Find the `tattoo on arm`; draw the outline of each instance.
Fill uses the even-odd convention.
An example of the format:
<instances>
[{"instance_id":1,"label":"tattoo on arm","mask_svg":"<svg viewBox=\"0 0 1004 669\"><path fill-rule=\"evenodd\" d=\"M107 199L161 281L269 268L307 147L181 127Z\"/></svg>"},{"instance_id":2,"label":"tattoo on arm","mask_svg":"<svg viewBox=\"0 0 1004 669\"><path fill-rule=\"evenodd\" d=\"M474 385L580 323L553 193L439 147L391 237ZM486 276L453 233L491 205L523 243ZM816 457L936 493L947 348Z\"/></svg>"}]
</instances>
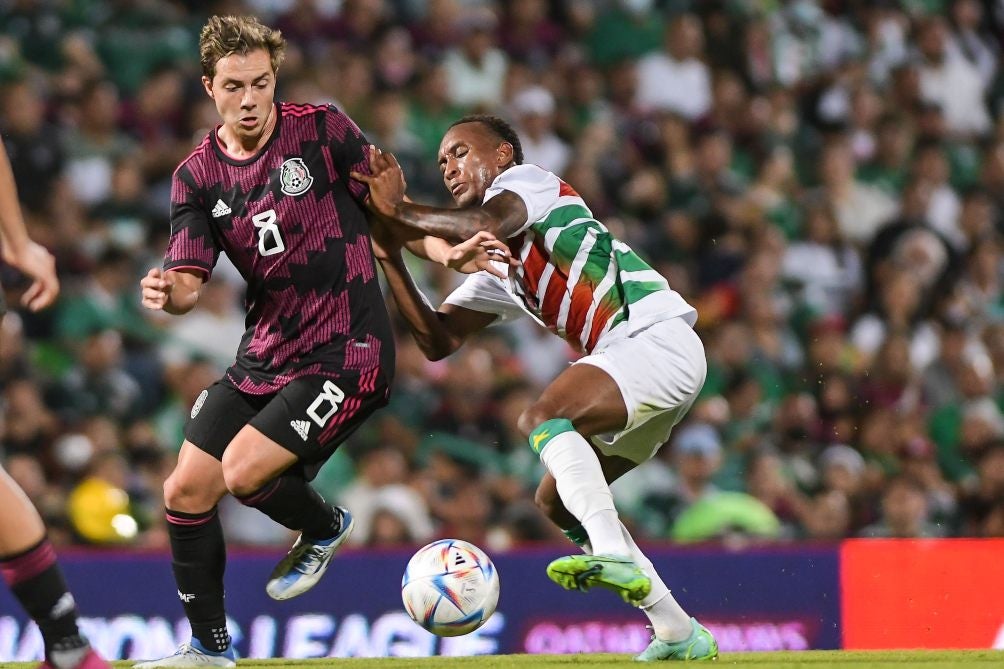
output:
<instances>
[{"instance_id":1,"label":"tattoo on arm","mask_svg":"<svg viewBox=\"0 0 1004 669\"><path fill-rule=\"evenodd\" d=\"M504 191L481 206L462 209L445 209L410 203L403 203L398 206L396 218L400 223L422 231L429 235L457 241L465 240L482 231L488 231L500 239L505 239L517 233L527 222L527 208L521 197L509 191Z\"/></svg>"}]
</instances>

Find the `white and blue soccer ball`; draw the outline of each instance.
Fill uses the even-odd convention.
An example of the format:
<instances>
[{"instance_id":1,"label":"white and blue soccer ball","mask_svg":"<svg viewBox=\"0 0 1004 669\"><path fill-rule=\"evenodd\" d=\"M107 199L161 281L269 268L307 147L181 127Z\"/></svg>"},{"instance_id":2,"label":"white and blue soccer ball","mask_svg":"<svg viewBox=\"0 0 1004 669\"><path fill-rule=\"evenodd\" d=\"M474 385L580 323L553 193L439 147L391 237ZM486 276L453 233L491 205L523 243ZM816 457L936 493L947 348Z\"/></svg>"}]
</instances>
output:
<instances>
[{"instance_id":1,"label":"white and blue soccer ball","mask_svg":"<svg viewBox=\"0 0 1004 669\"><path fill-rule=\"evenodd\" d=\"M500 588L498 573L492 561L480 548L466 541L454 539L442 539L429 544L418 550L409 561L402 580L402 597L405 610L416 623L436 635L449 637L467 634L482 626L496 609Z\"/></svg>"}]
</instances>

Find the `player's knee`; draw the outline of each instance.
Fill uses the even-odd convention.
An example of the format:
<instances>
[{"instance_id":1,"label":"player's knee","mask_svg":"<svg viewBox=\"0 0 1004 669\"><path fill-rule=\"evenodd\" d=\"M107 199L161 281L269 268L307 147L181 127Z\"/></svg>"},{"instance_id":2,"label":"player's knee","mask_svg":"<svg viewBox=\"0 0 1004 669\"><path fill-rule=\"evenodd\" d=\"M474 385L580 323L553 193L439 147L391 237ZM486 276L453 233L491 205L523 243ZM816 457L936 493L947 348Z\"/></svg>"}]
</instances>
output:
<instances>
[{"instance_id":1,"label":"player's knee","mask_svg":"<svg viewBox=\"0 0 1004 669\"><path fill-rule=\"evenodd\" d=\"M222 460L223 476L228 491L238 499L250 496L264 486L269 481L268 477L258 472L253 463L245 458L235 457L229 449L224 454Z\"/></svg>"},{"instance_id":2,"label":"player's knee","mask_svg":"<svg viewBox=\"0 0 1004 669\"><path fill-rule=\"evenodd\" d=\"M529 439L532 432L543 423L549 420L557 417L552 408L544 405L535 403L523 411L519 417L517 422L517 426L524 438Z\"/></svg>"},{"instance_id":3,"label":"player's knee","mask_svg":"<svg viewBox=\"0 0 1004 669\"><path fill-rule=\"evenodd\" d=\"M213 507L218 500L209 499L207 492L203 487L180 472L175 471L165 481L163 487L165 507L169 509L187 513L200 513Z\"/></svg>"}]
</instances>

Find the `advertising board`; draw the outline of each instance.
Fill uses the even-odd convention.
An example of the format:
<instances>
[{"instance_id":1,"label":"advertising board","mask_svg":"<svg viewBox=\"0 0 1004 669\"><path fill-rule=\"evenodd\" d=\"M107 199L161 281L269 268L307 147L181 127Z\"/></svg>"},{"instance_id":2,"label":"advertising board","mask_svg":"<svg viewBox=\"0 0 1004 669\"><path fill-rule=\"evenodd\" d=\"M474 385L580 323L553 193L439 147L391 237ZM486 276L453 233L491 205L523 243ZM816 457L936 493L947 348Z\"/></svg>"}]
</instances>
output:
<instances>
[{"instance_id":1,"label":"advertising board","mask_svg":"<svg viewBox=\"0 0 1004 669\"><path fill-rule=\"evenodd\" d=\"M300 597L284 602L273 601L264 593L264 583L280 554L232 552L225 575L230 628L242 657L344 657L458 655L514 653L637 652L649 642L645 617L605 590L586 594L563 591L547 579L544 566L564 548L552 546L494 555L502 586L498 612L479 630L463 637L437 638L418 627L405 615L400 603L400 578L410 553L348 551L338 556L320 585ZM723 651L837 648L840 640L836 548L775 548L737 553L713 549L671 550L659 547L647 551L684 607L715 631ZM171 575L169 556L161 554L63 552L60 558L82 614L84 630L102 652L112 659L150 658L168 654L190 635ZM5 588L0 590L0 661L28 661L41 657L41 639Z\"/></svg>"}]
</instances>

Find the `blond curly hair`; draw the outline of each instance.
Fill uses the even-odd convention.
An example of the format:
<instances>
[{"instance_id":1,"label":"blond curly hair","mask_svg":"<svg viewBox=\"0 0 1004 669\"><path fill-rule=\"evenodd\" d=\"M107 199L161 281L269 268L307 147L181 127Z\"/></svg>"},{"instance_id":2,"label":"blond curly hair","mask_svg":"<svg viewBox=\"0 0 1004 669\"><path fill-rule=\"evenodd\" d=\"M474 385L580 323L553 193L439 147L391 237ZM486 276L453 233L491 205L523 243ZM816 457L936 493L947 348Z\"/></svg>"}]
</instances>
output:
<instances>
[{"instance_id":1,"label":"blond curly hair","mask_svg":"<svg viewBox=\"0 0 1004 669\"><path fill-rule=\"evenodd\" d=\"M254 16L219 16L213 15L201 30L199 44L201 65L204 75L212 81L219 60L235 53L246 54L253 50L264 49L268 51L273 72L277 71L284 57L286 42L280 31L265 26Z\"/></svg>"}]
</instances>

